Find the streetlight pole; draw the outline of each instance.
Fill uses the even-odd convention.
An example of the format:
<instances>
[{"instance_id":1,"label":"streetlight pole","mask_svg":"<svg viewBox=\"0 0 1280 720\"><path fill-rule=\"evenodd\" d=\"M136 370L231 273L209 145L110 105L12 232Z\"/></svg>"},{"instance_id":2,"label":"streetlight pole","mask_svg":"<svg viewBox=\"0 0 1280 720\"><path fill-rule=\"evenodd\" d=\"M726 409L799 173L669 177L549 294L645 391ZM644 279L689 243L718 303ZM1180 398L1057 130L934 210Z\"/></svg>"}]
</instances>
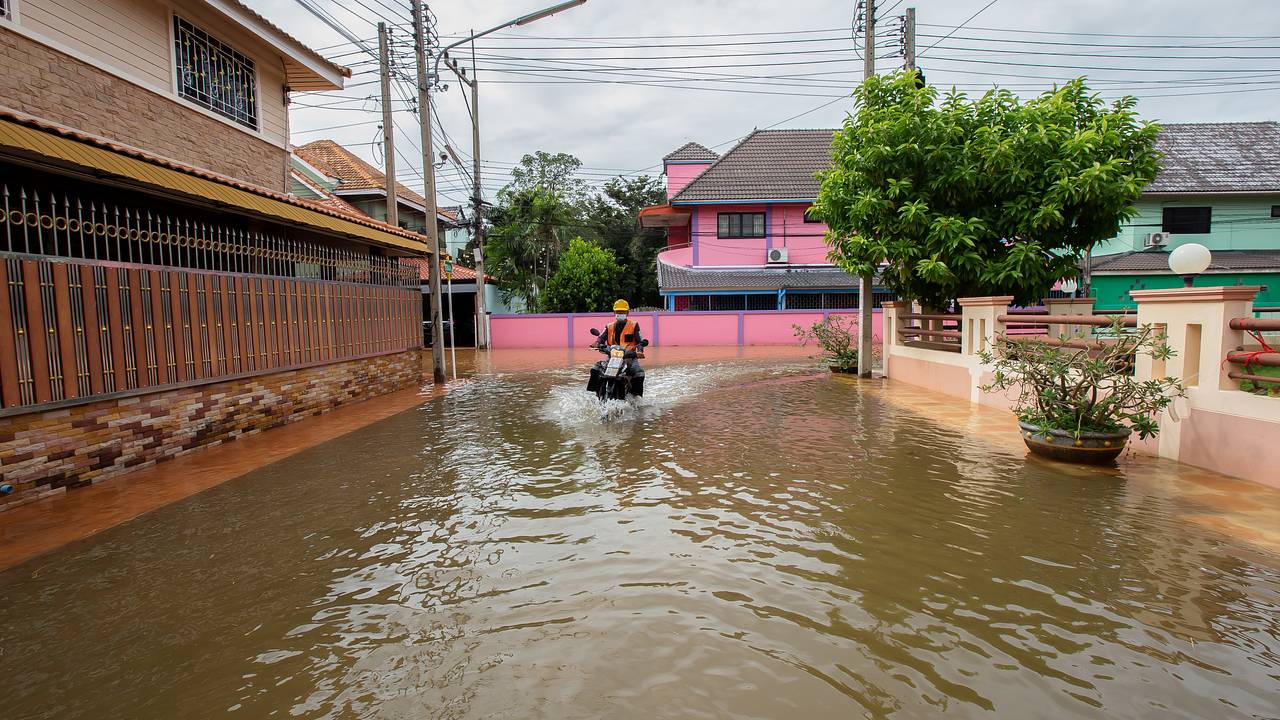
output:
<instances>
[{"instance_id":1,"label":"streetlight pole","mask_svg":"<svg viewBox=\"0 0 1280 720\"><path fill-rule=\"evenodd\" d=\"M478 88L474 41L491 33L513 26L523 26L584 4L588 0L567 0L510 20L478 33L474 33L444 47L436 55L434 63L434 77L438 77L440 61L448 56L449 51L466 43L472 43L472 77L468 80L464 70L460 71L452 61L446 63L471 90L472 129L473 149L473 212L474 234L477 246L475 252L477 281L476 288L477 312L479 316L478 346L483 348L489 346L487 314L485 304L485 271L483 255L483 229L479 124ZM429 158L429 132L424 130L424 155ZM426 171L432 174L431 190L434 194L434 167ZM433 195L431 202L433 208L435 200Z\"/></svg>"},{"instance_id":2,"label":"streetlight pole","mask_svg":"<svg viewBox=\"0 0 1280 720\"><path fill-rule=\"evenodd\" d=\"M452 70L459 80L470 88L471 92L470 112L472 121L472 150L473 172L472 219L475 244L474 256L476 261L476 310L477 320L476 343L477 348L484 349L488 347L488 332L483 253L483 204L481 190L481 172L478 103L478 83L474 52L474 43L472 43L472 72L469 78L466 68L459 68L457 61L451 58L445 57L445 64Z\"/></svg>"}]
</instances>

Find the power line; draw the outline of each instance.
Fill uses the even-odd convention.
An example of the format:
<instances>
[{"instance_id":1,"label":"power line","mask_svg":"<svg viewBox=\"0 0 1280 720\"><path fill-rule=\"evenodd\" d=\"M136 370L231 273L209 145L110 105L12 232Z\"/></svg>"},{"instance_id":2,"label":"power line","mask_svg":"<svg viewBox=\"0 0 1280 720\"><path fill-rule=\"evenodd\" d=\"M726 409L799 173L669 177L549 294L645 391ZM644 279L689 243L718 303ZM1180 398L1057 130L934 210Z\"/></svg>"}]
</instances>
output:
<instances>
[{"instance_id":1,"label":"power line","mask_svg":"<svg viewBox=\"0 0 1280 720\"><path fill-rule=\"evenodd\" d=\"M917 57L922 56L943 40L958 31L983 12L995 4L998 0L990 0L989 2L963 22L942 38L923 51L917 54Z\"/></svg>"}]
</instances>

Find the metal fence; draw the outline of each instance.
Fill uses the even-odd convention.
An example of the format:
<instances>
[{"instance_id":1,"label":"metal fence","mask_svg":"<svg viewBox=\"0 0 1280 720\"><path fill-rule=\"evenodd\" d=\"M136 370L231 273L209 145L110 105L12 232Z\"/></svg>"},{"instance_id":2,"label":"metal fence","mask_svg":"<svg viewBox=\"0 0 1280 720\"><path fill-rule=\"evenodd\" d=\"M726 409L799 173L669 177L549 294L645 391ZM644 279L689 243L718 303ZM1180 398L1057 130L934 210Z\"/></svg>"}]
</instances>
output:
<instances>
[{"instance_id":1,"label":"metal fence","mask_svg":"<svg viewBox=\"0 0 1280 720\"><path fill-rule=\"evenodd\" d=\"M0 252L239 273L398 286L418 286L418 268L404 265L394 258L379 257L292 238L252 228L247 220L240 223L207 221L194 213L166 212L4 183L0 185Z\"/></svg>"},{"instance_id":2,"label":"metal fence","mask_svg":"<svg viewBox=\"0 0 1280 720\"><path fill-rule=\"evenodd\" d=\"M416 282L410 287L179 269L95 260L62 260L0 253L0 407L6 409L76 400L88 401L115 393L207 382L247 374L257 374L421 347L421 298Z\"/></svg>"}]
</instances>

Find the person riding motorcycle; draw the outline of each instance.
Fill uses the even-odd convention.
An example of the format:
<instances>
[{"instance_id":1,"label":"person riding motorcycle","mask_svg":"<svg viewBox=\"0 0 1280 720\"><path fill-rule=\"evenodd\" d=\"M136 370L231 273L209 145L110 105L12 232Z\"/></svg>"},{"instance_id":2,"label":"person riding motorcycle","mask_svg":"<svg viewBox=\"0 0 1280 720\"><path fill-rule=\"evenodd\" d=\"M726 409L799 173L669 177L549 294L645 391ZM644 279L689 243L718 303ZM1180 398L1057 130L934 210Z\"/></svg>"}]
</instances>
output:
<instances>
[{"instance_id":1,"label":"person riding motorcycle","mask_svg":"<svg viewBox=\"0 0 1280 720\"><path fill-rule=\"evenodd\" d=\"M619 345L628 353L634 353L636 358L645 358L643 341L638 323L629 318L630 304L622 298L614 303L615 322L609 324L599 335L593 347L604 350L613 345ZM627 372L631 394L641 396L643 392L644 370L634 361L629 364Z\"/></svg>"}]
</instances>

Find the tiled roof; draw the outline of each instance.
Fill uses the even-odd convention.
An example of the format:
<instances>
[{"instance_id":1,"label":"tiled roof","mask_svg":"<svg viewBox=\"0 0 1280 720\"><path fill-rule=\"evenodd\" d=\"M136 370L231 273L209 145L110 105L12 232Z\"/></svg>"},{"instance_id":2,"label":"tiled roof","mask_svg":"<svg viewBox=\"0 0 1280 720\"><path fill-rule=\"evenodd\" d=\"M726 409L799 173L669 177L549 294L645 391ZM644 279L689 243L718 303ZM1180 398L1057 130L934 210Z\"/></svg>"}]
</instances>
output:
<instances>
[{"instance_id":1,"label":"tiled roof","mask_svg":"<svg viewBox=\"0 0 1280 720\"><path fill-rule=\"evenodd\" d=\"M477 275L476 270L454 263L452 280L460 282L475 282ZM411 264L418 268L420 280L426 283L429 279L430 266L425 258L407 258L401 260L402 263ZM493 277L486 275L486 282L493 282ZM444 281L445 277L442 266L441 271L441 279Z\"/></svg>"},{"instance_id":2,"label":"tiled roof","mask_svg":"<svg viewBox=\"0 0 1280 720\"><path fill-rule=\"evenodd\" d=\"M728 152L674 196L671 202L811 200L817 197L819 184L815 174L831 165L830 155L834 129L805 129L801 130L757 130Z\"/></svg>"},{"instance_id":3,"label":"tiled roof","mask_svg":"<svg viewBox=\"0 0 1280 720\"><path fill-rule=\"evenodd\" d=\"M1196 193L1280 191L1280 122L1244 122L1234 123L1163 124L1155 146L1162 153L1161 168L1154 182L1143 190L1148 193ZM819 183L814 175L830 166L830 147L834 130L756 130L673 197L672 202L807 200L817 197Z\"/></svg>"},{"instance_id":4,"label":"tiled roof","mask_svg":"<svg viewBox=\"0 0 1280 720\"><path fill-rule=\"evenodd\" d=\"M325 204L278 192L204 169L184 164L98 136L92 135L16 111L0 108L0 130L10 129L9 136L18 132L15 128L30 128L56 138L61 138L101 151L142 163L139 167L150 167L148 176L155 175L155 183L161 183L166 172L178 173L212 183L209 192L222 186L270 201L283 203L356 223L378 232L390 234L412 241L415 250L419 247L426 249L421 235L372 219L361 213L352 214ZM40 140L41 155L49 155L56 143ZM93 161L84 151L76 151L77 165ZM117 160L112 163L111 175L118 169L122 175L127 164ZM192 188L186 194L198 193L198 189ZM403 240L392 243L404 247Z\"/></svg>"},{"instance_id":5,"label":"tiled roof","mask_svg":"<svg viewBox=\"0 0 1280 720\"><path fill-rule=\"evenodd\" d=\"M1171 272L1168 265L1169 251L1144 250L1092 257L1092 274L1113 274L1137 272ZM1212 250L1212 260L1207 272L1271 272L1280 271L1280 250Z\"/></svg>"},{"instance_id":6,"label":"tiled roof","mask_svg":"<svg viewBox=\"0 0 1280 720\"><path fill-rule=\"evenodd\" d=\"M1164 156L1161 162L1162 168L1154 182L1145 188L1145 192L1196 193L1266 191L1280 191L1280 123L1273 122L1163 124L1155 146Z\"/></svg>"},{"instance_id":7,"label":"tiled roof","mask_svg":"<svg viewBox=\"0 0 1280 720\"><path fill-rule=\"evenodd\" d=\"M672 161L703 160L710 161L714 161L720 157L715 152L696 142L690 142L663 157L663 162Z\"/></svg>"},{"instance_id":8,"label":"tiled roof","mask_svg":"<svg viewBox=\"0 0 1280 720\"><path fill-rule=\"evenodd\" d=\"M700 269L658 262L659 286L664 291L705 290L850 289L858 288L858 279L835 267L815 268L771 268L726 270L716 269Z\"/></svg>"},{"instance_id":9,"label":"tiled roof","mask_svg":"<svg viewBox=\"0 0 1280 720\"><path fill-rule=\"evenodd\" d=\"M340 191L368 189L373 190L384 190L386 183L385 174L334 141L323 138L295 148L294 152L306 162L325 173L341 181L336 189ZM422 196L402 184L397 184L397 196L401 199L425 207L427 202Z\"/></svg>"}]
</instances>

